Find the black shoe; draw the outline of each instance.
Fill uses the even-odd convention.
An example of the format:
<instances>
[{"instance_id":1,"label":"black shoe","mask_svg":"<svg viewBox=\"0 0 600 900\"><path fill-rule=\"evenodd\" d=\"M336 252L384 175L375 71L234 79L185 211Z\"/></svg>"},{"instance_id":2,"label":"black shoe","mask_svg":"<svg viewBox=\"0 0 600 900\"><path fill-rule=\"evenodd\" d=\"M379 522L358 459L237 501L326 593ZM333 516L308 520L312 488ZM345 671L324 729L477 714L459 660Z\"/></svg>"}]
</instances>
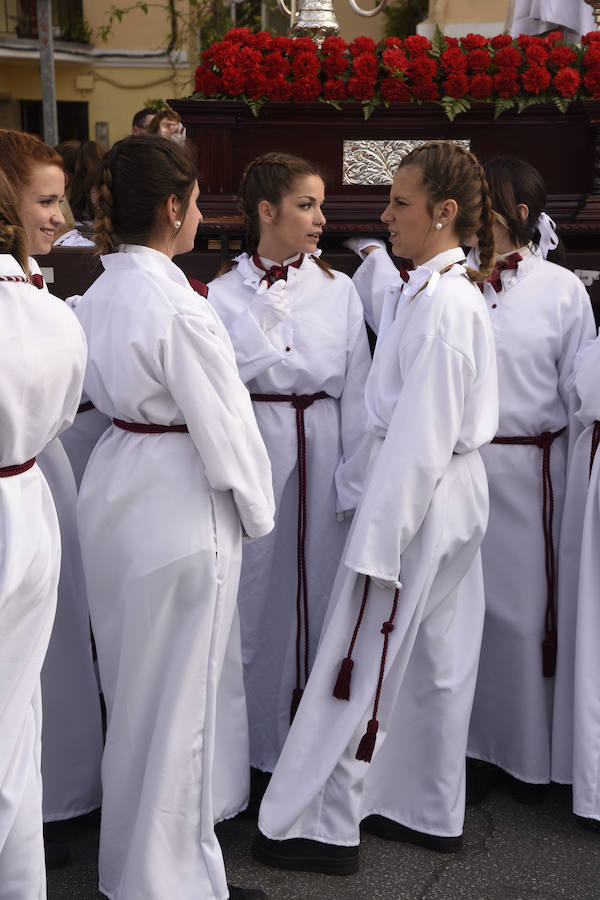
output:
<instances>
[{"instance_id":1,"label":"black shoe","mask_svg":"<svg viewBox=\"0 0 600 900\"><path fill-rule=\"evenodd\" d=\"M60 868L66 865L70 859L70 852L68 848L65 844L52 840L44 839L46 869L51 870Z\"/></svg>"},{"instance_id":2,"label":"black shoe","mask_svg":"<svg viewBox=\"0 0 600 900\"><path fill-rule=\"evenodd\" d=\"M522 804L532 806L537 805L543 802L546 796L548 789L548 784L535 784L522 781L512 776L508 776L508 787L509 791L515 800Z\"/></svg>"},{"instance_id":3,"label":"black shoe","mask_svg":"<svg viewBox=\"0 0 600 900\"><path fill-rule=\"evenodd\" d=\"M478 804L485 800L494 787L498 784L501 778L501 771L494 765L475 759L467 758L466 763L466 805L469 806Z\"/></svg>"},{"instance_id":4,"label":"black shoe","mask_svg":"<svg viewBox=\"0 0 600 900\"><path fill-rule=\"evenodd\" d=\"M289 870L314 872L337 875L347 875L356 872L359 866L359 845L347 847L325 843L313 840L298 838L278 841L270 839L259 832L253 841L252 854L255 859L268 866Z\"/></svg>"},{"instance_id":5,"label":"black shoe","mask_svg":"<svg viewBox=\"0 0 600 900\"><path fill-rule=\"evenodd\" d=\"M575 814L575 818L578 824L587 830L597 833L600 833L600 821L596 819L583 817Z\"/></svg>"},{"instance_id":6,"label":"black shoe","mask_svg":"<svg viewBox=\"0 0 600 900\"><path fill-rule=\"evenodd\" d=\"M390 819L379 815L370 815L361 822L361 827L367 832L389 840L400 842L407 842L439 852L448 853L458 852L463 846L463 835L450 837L433 835L413 830Z\"/></svg>"},{"instance_id":7,"label":"black shoe","mask_svg":"<svg viewBox=\"0 0 600 900\"><path fill-rule=\"evenodd\" d=\"M267 895L262 890L256 889L246 889L229 884L227 886L229 890L229 900L267 900Z\"/></svg>"},{"instance_id":8,"label":"black shoe","mask_svg":"<svg viewBox=\"0 0 600 900\"><path fill-rule=\"evenodd\" d=\"M240 818L245 819L257 819L261 802L271 778L271 774L252 767L250 770L250 785L249 802L247 808L239 814Z\"/></svg>"}]
</instances>

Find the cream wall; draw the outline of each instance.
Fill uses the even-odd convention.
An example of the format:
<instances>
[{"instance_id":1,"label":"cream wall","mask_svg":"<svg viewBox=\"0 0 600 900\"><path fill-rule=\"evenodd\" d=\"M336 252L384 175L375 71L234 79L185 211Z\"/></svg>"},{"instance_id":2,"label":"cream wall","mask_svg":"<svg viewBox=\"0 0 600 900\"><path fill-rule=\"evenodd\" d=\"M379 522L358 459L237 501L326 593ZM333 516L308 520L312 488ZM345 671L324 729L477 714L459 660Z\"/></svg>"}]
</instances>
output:
<instances>
[{"instance_id":1,"label":"cream wall","mask_svg":"<svg viewBox=\"0 0 600 900\"><path fill-rule=\"evenodd\" d=\"M510 6L510 0L429 0L429 13L427 19L418 29L419 33L430 35L436 24L447 34L456 38L471 32L477 32L488 36L492 36L503 31Z\"/></svg>"}]
</instances>

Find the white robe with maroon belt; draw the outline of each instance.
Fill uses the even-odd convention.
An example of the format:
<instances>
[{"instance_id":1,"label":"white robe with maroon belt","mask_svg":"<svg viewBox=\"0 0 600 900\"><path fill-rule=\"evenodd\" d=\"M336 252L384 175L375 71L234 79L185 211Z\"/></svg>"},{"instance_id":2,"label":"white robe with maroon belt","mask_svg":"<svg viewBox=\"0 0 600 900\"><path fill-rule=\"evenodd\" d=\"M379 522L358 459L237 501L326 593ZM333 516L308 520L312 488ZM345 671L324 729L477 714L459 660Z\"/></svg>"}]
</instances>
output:
<instances>
[{"instance_id":1,"label":"white robe with maroon belt","mask_svg":"<svg viewBox=\"0 0 600 900\"><path fill-rule=\"evenodd\" d=\"M41 724L40 674L53 623L60 562L60 533L52 496L38 464L26 472L0 479L0 898L14 900L43 900L46 894L42 832L42 797L40 764ZM23 463L37 454L73 420L80 397L86 353L84 336L72 313L56 298L48 297L30 284L0 282L0 468ZM10 255L0 255L0 275L25 275Z\"/></svg>"},{"instance_id":2,"label":"white robe with maroon belt","mask_svg":"<svg viewBox=\"0 0 600 900\"><path fill-rule=\"evenodd\" d=\"M381 328L365 395L372 445L365 489L356 512L337 575L312 675L261 807L258 828L274 840L300 837L342 845L358 844L360 819L375 812L422 832L451 836L461 834L464 815L464 757L484 613L479 545L487 523L488 501L485 473L478 449L492 438L497 429L497 388L493 338L483 299L457 264L440 277L437 271L462 259L460 248L442 253L414 272L402 293L395 282L382 291L374 324ZM349 702L332 697L341 659L346 655L362 599L365 574L403 583L389 644L378 717L379 727L372 764L355 759L357 746L372 715L382 649L381 624L389 618L395 591L372 585L356 643ZM429 286L417 293L431 275Z\"/></svg>"},{"instance_id":3,"label":"white robe with maroon belt","mask_svg":"<svg viewBox=\"0 0 600 900\"><path fill-rule=\"evenodd\" d=\"M101 803L101 787L100 772L103 744L101 713L98 685L93 665L88 607L77 527L77 489L72 469L60 437L52 440L38 457L38 463L46 479L54 500L60 526L62 554L56 614L48 649L41 675L41 684L44 719L42 741L42 771L44 783L43 805L45 821L57 821L79 816L99 807ZM40 301L52 297L45 285L39 292ZM40 271L36 261L30 259L30 269L35 272Z\"/></svg>"},{"instance_id":4,"label":"white robe with maroon belt","mask_svg":"<svg viewBox=\"0 0 600 900\"><path fill-rule=\"evenodd\" d=\"M330 397L318 400L305 410L307 492L306 557L309 616L309 670L312 665L333 581L348 529L347 523L336 521L336 514L355 509L361 491L366 457L361 455L365 430L364 387L371 362L360 300L348 277L337 271L329 278L310 257L305 257L299 268L289 267L286 289L291 314L266 334L250 312L263 274L243 253L236 268L210 284L208 298L229 330L242 378L252 393L313 394L324 390ZM296 411L289 402L254 402L254 412L271 460L277 510L275 531L244 549L239 599L252 766L272 772L288 732L292 694L296 681L296 631L298 484ZM304 684L304 644L302 640L302 688Z\"/></svg>"},{"instance_id":5,"label":"white robe with maroon belt","mask_svg":"<svg viewBox=\"0 0 600 900\"><path fill-rule=\"evenodd\" d=\"M102 768L103 802L99 865L100 889L112 900L225 900L228 895L222 856L213 828L212 776L217 688L226 714L237 718L236 739L245 751L245 771L248 766L245 709L227 703L221 671L232 648L228 641L233 618L241 558L242 528L253 539L272 529L274 508L269 461L256 425L248 393L238 377L234 353L225 329L210 306L192 290L181 270L162 253L141 246L129 246L102 259L105 270L80 301L76 311L88 337L89 357L84 389L96 407L106 415L136 423L187 424L190 433L136 434L111 426L96 445L85 472L79 495L80 536L91 613L108 716L108 731Z\"/></svg>"},{"instance_id":6,"label":"white robe with maroon belt","mask_svg":"<svg viewBox=\"0 0 600 900\"><path fill-rule=\"evenodd\" d=\"M510 30L511 35L517 36L522 33L529 34L539 34L554 29L566 30L573 33L565 35L566 39L578 40L580 36L596 29L593 14L592 7L583 0L514 0L514 10Z\"/></svg>"}]
</instances>

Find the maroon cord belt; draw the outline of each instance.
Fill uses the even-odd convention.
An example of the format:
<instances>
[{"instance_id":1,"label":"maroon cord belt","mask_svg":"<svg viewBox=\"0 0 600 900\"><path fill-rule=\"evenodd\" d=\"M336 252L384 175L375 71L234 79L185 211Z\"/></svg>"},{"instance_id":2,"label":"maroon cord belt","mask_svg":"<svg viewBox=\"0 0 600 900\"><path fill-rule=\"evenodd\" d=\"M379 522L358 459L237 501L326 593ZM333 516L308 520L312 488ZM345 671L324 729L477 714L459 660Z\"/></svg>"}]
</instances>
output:
<instances>
[{"instance_id":1,"label":"maroon cord belt","mask_svg":"<svg viewBox=\"0 0 600 900\"><path fill-rule=\"evenodd\" d=\"M590 460L589 467L589 477L591 477L592 468L597 450L600 443L600 421L595 421L592 433L591 444Z\"/></svg>"},{"instance_id":2,"label":"maroon cord belt","mask_svg":"<svg viewBox=\"0 0 600 900\"><path fill-rule=\"evenodd\" d=\"M293 720L303 692L301 670L302 619L304 618L304 684L306 684L309 672L309 623L305 549L307 506L306 479L306 446L304 410L317 400L330 398L326 392L321 391L312 395L251 393L251 399L256 402L288 402L296 409L297 450L298 470L298 517L297 540L297 594L296 601L297 623L296 648L296 686L293 692L290 715L290 722Z\"/></svg>"},{"instance_id":3,"label":"maroon cord belt","mask_svg":"<svg viewBox=\"0 0 600 900\"><path fill-rule=\"evenodd\" d=\"M93 402L88 400L80 404L77 410L77 414L79 414L94 409L94 405Z\"/></svg>"},{"instance_id":4,"label":"maroon cord belt","mask_svg":"<svg viewBox=\"0 0 600 900\"><path fill-rule=\"evenodd\" d=\"M0 468L0 478L9 477L20 474L32 468L36 461L35 456L29 460L21 464Z\"/></svg>"},{"instance_id":5,"label":"maroon cord belt","mask_svg":"<svg viewBox=\"0 0 600 900\"><path fill-rule=\"evenodd\" d=\"M545 562L547 589L547 595L545 615L545 635L542 646L543 677L554 677L556 668L557 637L555 589L556 579L553 525L554 499L550 463L552 442L566 431L565 427L556 432L545 432L536 436L505 437L497 436L493 438L491 444L518 445L533 445L542 449L542 516L545 550Z\"/></svg>"},{"instance_id":6,"label":"maroon cord belt","mask_svg":"<svg viewBox=\"0 0 600 900\"><path fill-rule=\"evenodd\" d=\"M188 433L188 428L186 424L167 425L163 425L151 423L132 423L114 417L112 420L115 426L123 430L135 433L148 434L160 434L173 432L178 433Z\"/></svg>"}]
</instances>

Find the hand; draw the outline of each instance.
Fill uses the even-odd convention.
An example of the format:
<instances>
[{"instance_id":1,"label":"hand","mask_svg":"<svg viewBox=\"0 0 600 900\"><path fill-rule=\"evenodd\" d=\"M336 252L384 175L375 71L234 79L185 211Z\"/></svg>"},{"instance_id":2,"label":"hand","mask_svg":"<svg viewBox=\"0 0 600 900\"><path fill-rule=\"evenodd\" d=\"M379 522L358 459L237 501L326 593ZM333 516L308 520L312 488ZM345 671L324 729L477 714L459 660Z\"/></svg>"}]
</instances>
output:
<instances>
[{"instance_id":1,"label":"hand","mask_svg":"<svg viewBox=\"0 0 600 900\"><path fill-rule=\"evenodd\" d=\"M344 241L343 245L357 254L363 259L374 250L382 248L382 249L386 249L383 241L366 236L359 236L350 238Z\"/></svg>"},{"instance_id":2,"label":"hand","mask_svg":"<svg viewBox=\"0 0 600 900\"><path fill-rule=\"evenodd\" d=\"M269 331L287 317L290 312L285 280L278 280L269 288L266 281L262 281L250 306L250 312L265 333Z\"/></svg>"}]
</instances>

